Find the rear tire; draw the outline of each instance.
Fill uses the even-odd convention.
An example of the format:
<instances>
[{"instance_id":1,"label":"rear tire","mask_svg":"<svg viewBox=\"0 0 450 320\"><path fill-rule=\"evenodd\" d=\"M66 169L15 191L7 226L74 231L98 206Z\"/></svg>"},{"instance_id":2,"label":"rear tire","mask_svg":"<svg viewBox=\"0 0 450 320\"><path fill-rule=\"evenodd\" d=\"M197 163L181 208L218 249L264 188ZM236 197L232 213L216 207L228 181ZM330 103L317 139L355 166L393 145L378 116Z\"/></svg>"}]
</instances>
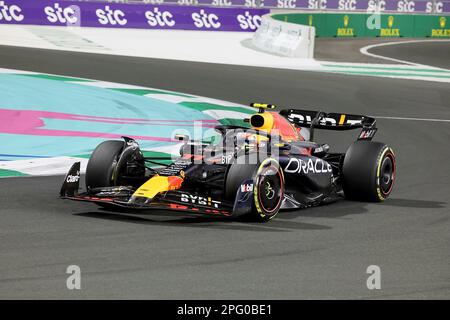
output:
<instances>
[{"instance_id":1,"label":"rear tire","mask_svg":"<svg viewBox=\"0 0 450 320\"><path fill-rule=\"evenodd\" d=\"M345 155L343 166L343 188L346 199L361 201L381 202L388 198L392 191L395 180L396 171L395 156L393 150L385 144L379 142L363 141L357 141L350 146Z\"/></svg>"},{"instance_id":2,"label":"rear tire","mask_svg":"<svg viewBox=\"0 0 450 320\"><path fill-rule=\"evenodd\" d=\"M109 187L114 185L114 177L112 176L119 157L124 147L124 141L110 140L109 141L105 141L98 145L93 152L88 162L86 172L86 185L87 189L102 187Z\"/></svg>"},{"instance_id":3,"label":"rear tire","mask_svg":"<svg viewBox=\"0 0 450 320\"><path fill-rule=\"evenodd\" d=\"M234 200L238 191L243 181L251 179L254 181L253 186L253 195L251 211L245 218L249 221L262 222L266 222L274 218L279 212L284 196L284 178L282 170L278 162L272 158L268 158L257 164L247 164L233 163L230 167L227 174L225 188L225 194L227 199Z\"/></svg>"}]
</instances>

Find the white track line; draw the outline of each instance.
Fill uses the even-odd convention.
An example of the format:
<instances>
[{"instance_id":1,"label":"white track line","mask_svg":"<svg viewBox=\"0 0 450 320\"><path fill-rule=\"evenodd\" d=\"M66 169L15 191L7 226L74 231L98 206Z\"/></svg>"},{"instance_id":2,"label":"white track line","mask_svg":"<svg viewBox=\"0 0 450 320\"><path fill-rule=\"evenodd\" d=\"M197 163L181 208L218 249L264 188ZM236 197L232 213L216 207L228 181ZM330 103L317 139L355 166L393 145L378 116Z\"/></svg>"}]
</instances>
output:
<instances>
[{"instance_id":1,"label":"white track line","mask_svg":"<svg viewBox=\"0 0 450 320\"><path fill-rule=\"evenodd\" d=\"M414 66L418 66L437 69L446 70L448 71L448 69L436 67L431 66L407 61L378 55L368 52L372 48L385 46L402 44L409 43L433 42L450 42L450 40L440 39L438 40L411 40L407 41L389 42L378 44L369 45L364 47L360 49L360 52L365 55L375 58L387 60L405 64Z\"/></svg>"},{"instance_id":2,"label":"white track line","mask_svg":"<svg viewBox=\"0 0 450 320\"><path fill-rule=\"evenodd\" d=\"M436 122L441 122L450 123L450 119L436 119L418 118L399 117L393 117L375 116L370 116L376 119L398 120L417 121Z\"/></svg>"}]
</instances>

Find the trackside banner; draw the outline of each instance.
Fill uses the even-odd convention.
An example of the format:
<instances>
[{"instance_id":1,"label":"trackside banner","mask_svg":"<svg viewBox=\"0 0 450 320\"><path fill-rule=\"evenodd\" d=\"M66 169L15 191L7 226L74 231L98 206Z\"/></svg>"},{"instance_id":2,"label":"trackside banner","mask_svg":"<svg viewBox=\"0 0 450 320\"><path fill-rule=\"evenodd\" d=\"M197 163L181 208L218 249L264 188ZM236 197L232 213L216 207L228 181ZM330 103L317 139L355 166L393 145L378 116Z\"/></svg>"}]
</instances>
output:
<instances>
[{"instance_id":1,"label":"trackside banner","mask_svg":"<svg viewBox=\"0 0 450 320\"><path fill-rule=\"evenodd\" d=\"M167 29L186 30L227 31L255 31L260 25L262 15L269 13L269 9L233 8L215 8L184 6L173 6L138 4L121 4L102 2L90 2L46 0L42 1L28 0L0 0L0 24L20 24L66 26L98 27L111 28Z\"/></svg>"},{"instance_id":2,"label":"trackside banner","mask_svg":"<svg viewBox=\"0 0 450 320\"><path fill-rule=\"evenodd\" d=\"M313 10L333 10L349 12L353 11L358 12L364 11L369 12L373 11L397 13L441 13L450 12L450 0L441 1L425 0L198 0L198 3L211 5L226 6L239 6L237 5L267 8L292 9ZM196 2L196 0L163 0L167 3L176 3L182 1L191 1Z\"/></svg>"},{"instance_id":3,"label":"trackside banner","mask_svg":"<svg viewBox=\"0 0 450 320\"><path fill-rule=\"evenodd\" d=\"M165 4L176 5L187 5L191 6L202 5L212 7L240 7L247 8L292 9L330 11L355 12L371 12L375 11L393 13L433 13L437 14L446 13L450 13L450 0L140 0L144 2L161 5ZM113 2L106 0L96 0L94 1ZM31 2L40 0L28 0ZM85 0L76 0L79 1L87 1Z\"/></svg>"},{"instance_id":4,"label":"trackside banner","mask_svg":"<svg viewBox=\"0 0 450 320\"><path fill-rule=\"evenodd\" d=\"M165 3L184 4L182 3L201 4L215 6L238 6L268 8L291 9L314 10L333 10L349 12L350 11L360 12L364 11L368 12L373 11L399 13L441 13L450 12L450 0L441 1L437 0L158 0Z\"/></svg>"},{"instance_id":5,"label":"trackside banner","mask_svg":"<svg viewBox=\"0 0 450 320\"><path fill-rule=\"evenodd\" d=\"M380 14L376 15L364 14L344 14L330 13L324 14L291 13L287 14L276 14L271 17L276 20L315 27L316 37L417 37L446 38L450 37L450 16L446 15L424 15Z\"/></svg>"}]
</instances>

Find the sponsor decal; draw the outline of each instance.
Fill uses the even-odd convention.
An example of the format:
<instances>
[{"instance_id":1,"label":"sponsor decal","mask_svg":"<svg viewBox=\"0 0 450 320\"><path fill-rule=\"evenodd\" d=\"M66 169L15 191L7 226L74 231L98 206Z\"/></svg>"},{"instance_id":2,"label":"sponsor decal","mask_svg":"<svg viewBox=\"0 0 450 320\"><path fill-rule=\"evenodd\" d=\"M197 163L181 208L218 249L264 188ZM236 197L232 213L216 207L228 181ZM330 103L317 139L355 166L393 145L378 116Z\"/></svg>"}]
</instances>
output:
<instances>
[{"instance_id":1,"label":"sponsor decal","mask_svg":"<svg viewBox=\"0 0 450 320\"><path fill-rule=\"evenodd\" d=\"M115 26L117 25L121 26L125 26L128 22L123 11L119 9L113 9L108 5L102 9L98 9L96 10L96 14L99 23L106 26L109 25Z\"/></svg>"},{"instance_id":2,"label":"sponsor decal","mask_svg":"<svg viewBox=\"0 0 450 320\"><path fill-rule=\"evenodd\" d=\"M338 28L337 32L337 36L354 36L354 29L352 28L348 28L349 22L350 19L348 15L345 15L343 18L343 28Z\"/></svg>"},{"instance_id":3,"label":"sponsor decal","mask_svg":"<svg viewBox=\"0 0 450 320\"><path fill-rule=\"evenodd\" d=\"M63 7L61 7L59 3L54 3L53 6L47 6L44 8L44 12L46 15L48 21L52 23L58 23L67 24L65 23L74 24L80 21L75 10L73 6Z\"/></svg>"},{"instance_id":4,"label":"sponsor decal","mask_svg":"<svg viewBox=\"0 0 450 320\"><path fill-rule=\"evenodd\" d=\"M100 192L96 193L96 196L113 196L118 195L122 192L130 192L130 188L121 186L121 187L110 188L106 189L101 189Z\"/></svg>"},{"instance_id":5,"label":"sponsor decal","mask_svg":"<svg viewBox=\"0 0 450 320\"><path fill-rule=\"evenodd\" d=\"M98 197L90 196L78 196L80 197L75 197L73 198L82 200L91 201L95 201L108 202L112 202L115 200L111 198Z\"/></svg>"},{"instance_id":6,"label":"sponsor decal","mask_svg":"<svg viewBox=\"0 0 450 320\"><path fill-rule=\"evenodd\" d=\"M17 5L9 5L4 1L0 1L0 21L2 21L13 22L11 21L19 22L23 21L25 17L22 13L22 8Z\"/></svg>"},{"instance_id":7,"label":"sponsor decal","mask_svg":"<svg viewBox=\"0 0 450 320\"><path fill-rule=\"evenodd\" d=\"M410 0L402 0L397 2L397 11L400 12L414 12L415 10L415 2Z\"/></svg>"},{"instance_id":8,"label":"sponsor decal","mask_svg":"<svg viewBox=\"0 0 450 320\"><path fill-rule=\"evenodd\" d=\"M319 147L314 149L313 151L316 155L317 154L324 152L324 148L321 146Z\"/></svg>"},{"instance_id":9,"label":"sponsor decal","mask_svg":"<svg viewBox=\"0 0 450 320\"><path fill-rule=\"evenodd\" d=\"M348 11L355 11L356 9L357 1L355 0L339 0L338 4L338 8L339 10Z\"/></svg>"},{"instance_id":10,"label":"sponsor decal","mask_svg":"<svg viewBox=\"0 0 450 320\"><path fill-rule=\"evenodd\" d=\"M295 9L297 5L296 0L277 0L277 6L278 8Z\"/></svg>"},{"instance_id":11,"label":"sponsor decal","mask_svg":"<svg viewBox=\"0 0 450 320\"><path fill-rule=\"evenodd\" d=\"M176 2L180 5L182 5L191 6L198 5L198 0L179 0Z\"/></svg>"},{"instance_id":12,"label":"sponsor decal","mask_svg":"<svg viewBox=\"0 0 450 320\"><path fill-rule=\"evenodd\" d=\"M185 174L184 171L191 163L191 160L179 159L167 167L166 167L159 172L160 175L165 176L175 176L179 175L181 176ZM180 172L183 171L183 173Z\"/></svg>"},{"instance_id":13,"label":"sponsor decal","mask_svg":"<svg viewBox=\"0 0 450 320\"><path fill-rule=\"evenodd\" d=\"M202 9L198 12L191 13L191 17L193 21L196 28L201 29L203 28L208 29L218 29L221 27L221 23L219 18L216 14L212 13L208 13L206 10Z\"/></svg>"},{"instance_id":14,"label":"sponsor decal","mask_svg":"<svg viewBox=\"0 0 450 320\"><path fill-rule=\"evenodd\" d=\"M233 158L234 158L232 153L228 155L222 155L221 158L221 164L230 164Z\"/></svg>"},{"instance_id":15,"label":"sponsor decal","mask_svg":"<svg viewBox=\"0 0 450 320\"><path fill-rule=\"evenodd\" d=\"M444 5L442 1L427 1L426 6L426 10L425 8L426 13L442 13L444 8Z\"/></svg>"},{"instance_id":16,"label":"sponsor decal","mask_svg":"<svg viewBox=\"0 0 450 320\"><path fill-rule=\"evenodd\" d=\"M375 0L370 0L368 3L367 11L370 12L381 12L386 10L386 1L382 0L381 1Z\"/></svg>"},{"instance_id":17,"label":"sponsor decal","mask_svg":"<svg viewBox=\"0 0 450 320\"><path fill-rule=\"evenodd\" d=\"M69 183L75 183L79 181L80 177L80 171L77 171L76 175L70 175L70 173L67 177L66 182Z\"/></svg>"},{"instance_id":18,"label":"sponsor decal","mask_svg":"<svg viewBox=\"0 0 450 320\"><path fill-rule=\"evenodd\" d=\"M265 3L264 5L264 0L245 0L245 4L244 2L245 7L255 7L253 8L260 7L264 7Z\"/></svg>"},{"instance_id":19,"label":"sponsor decal","mask_svg":"<svg viewBox=\"0 0 450 320\"><path fill-rule=\"evenodd\" d=\"M376 129L365 129L360 133L359 137L359 140L364 140L373 138L373 137L377 131Z\"/></svg>"},{"instance_id":20,"label":"sponsor decal","mask_svg":"<svg viewBox=\"0 0 450 320\"><path fill-rule=\"evenodd\" d=\"M327 117L322 118L319 122L320 125L328 125L332 126L343 125L354 125L361 124L361 120L351 119L346 118L345 115L342 115L340 120L338 124L338 122L335 118ZM288 120L295 123L303 123L307 124L311 123L312 119L310 115L304 115L296 113L292 113L288 115Z\"/></svg>"},{"instance_id":21,"label":"sponsor decal","mask_svg":"<svg viewBox=\"0 0 450 320\"><path fill-rule=\"evenodd\" d=\"M327 0L308 0L308 9L317 10L322 10L327 8Z\"/></svg>"},{"instance_id":22,"label":"sponsor decal","mask_svg":"<svg viewBox=\"0 0 450 320\"><path fill-rule=\"evenodd\" d=\"M284 170L285 172L290 173L302 173L307 174L330 173L332 172L332 168L330 164L318 158L314 160L310 158L306 161L302 159L294 158L290 158L290 159Z\"/></svg>"},{"instance_id":23,"label":"sponsor decal","mask_svg":"<svg viewBox=\"0 0 450 320\"><path fill-rule=\"evenodd\" d=\"M236 18L239 24L239 27L243 30L255 30L261 25L261 21L262 19L260 15L251 15L249 11L245 11L245 13L243 14L238 14Z\"/></svg>"},{"instance_id":24,"label":"sponsor decal","mask_svg":"<svg viewBox=\"0 0 450 320\"><path fill-rule=\"evenodd\" d=\"M171 27L175 26L176 22L175 23L174 16L168 11L160 11L158 7L156 7L151 10L145 12L145 16L147 20L147 23L152 27Z\"/></svg>"},{"instance_id":25,"label":"sponsor decal","mask_svg":"<svg viewBox=\"0 0 450 320\"><path fill-rule=\"evenodd\" d=\"M195 205L199 205L208 206L214 208L218 208L221 203L220 201L214 200L210 197L203 197L190 194L186 194L182 193L180 197L182 197L179 199L183 202L188 203Z\"/></svg>"},{"instance_id":26,"label":"sponsor decal","mask_svg":"<svg viewBox=\"0 0 450 320\"><path fill-rule=\"evenodd\" d=\"M439 18L439 23L440 29L432 29L431 36L434 37L450 37L450 29L446 29L447 17L442 16L442 17Z\"/></svg>"},{"instance_id":27,"label":"sponsor decal","mask_svg":"<svg viewBox=\"0 0 450 320\"><path fill-rule=\"evenodd\" d=\"M385 37L399 37L400 35L400 29L396 28L393 28L394 24L394 16L389 16L388 19L388 28L381 28L380 36Z\"/></svg>"},{"instance_id":28,"label":"sponsor decal","mask_svg":"<svg viewBox=\"0 0 450 320\"><path fill-rule=\"evenodd\" d=\"M254 186L253 183L244 183L246 184L242 184L240 187L241 192L244 193L250 192L252 191Z\"/></svg>"},{"instance_id":29,"label":"sponsor decal","mask_svg":"<svg viewBox=\"0 0 450 320\"><path fill-rule=\"evenodd\" d=\"M232 6L233 5L232 1L228 0L213 0L212 3L213 6L224 7Z\"/></svg>"}]
</instances>

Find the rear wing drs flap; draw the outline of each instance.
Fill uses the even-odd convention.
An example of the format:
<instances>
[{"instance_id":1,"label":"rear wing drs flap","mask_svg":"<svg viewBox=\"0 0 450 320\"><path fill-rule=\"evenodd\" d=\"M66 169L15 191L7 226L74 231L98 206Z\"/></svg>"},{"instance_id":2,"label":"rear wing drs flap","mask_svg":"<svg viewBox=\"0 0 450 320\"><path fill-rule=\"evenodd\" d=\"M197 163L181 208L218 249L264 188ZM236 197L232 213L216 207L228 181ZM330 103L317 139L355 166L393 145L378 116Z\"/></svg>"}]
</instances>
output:
<instances>
[{"instance_id":1,"label":"rear wing drs flap","mask_svg":"<svg viewBox=\"0 0 450 320\"><path fill-rule=\"evenodd\" d=\"M280 114L293 124L299 127L310 128L311 141L312 140L314 128L315 129L335 130L340 131L351 130L361 128L362 130L357 140L372 140L372 139L377 131L376 124L376 119L371 117L360 115L337 113L327 113L320 111L293 109L285 109L280 111Z\"/></svg>"}]
</instances>

